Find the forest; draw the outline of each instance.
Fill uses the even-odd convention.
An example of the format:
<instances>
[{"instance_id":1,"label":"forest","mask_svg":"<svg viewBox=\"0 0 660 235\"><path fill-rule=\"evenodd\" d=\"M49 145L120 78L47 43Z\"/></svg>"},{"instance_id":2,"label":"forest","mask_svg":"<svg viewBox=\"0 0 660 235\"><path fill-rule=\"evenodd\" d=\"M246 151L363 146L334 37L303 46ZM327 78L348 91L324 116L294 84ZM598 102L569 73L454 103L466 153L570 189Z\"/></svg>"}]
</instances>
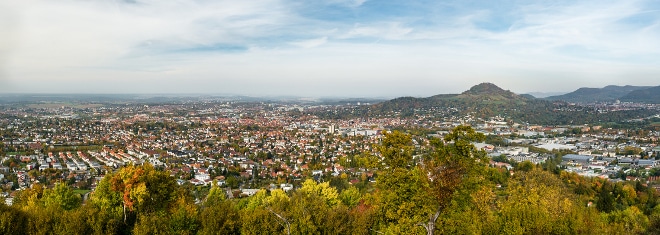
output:
<instances>
[{"instance_id":1,"label":"forest","mask_svg":"<svg viewBox=\"0 0 660 235\"><path fill-rule=\"evenodd\" d=\"M345 176L335 177L346 187L334 187L330 182L309 178L301 181L294 190L287 192L280 189L263 189L249 197L231 198L227 196L227 190L214 184L200 200L168 173L148 164L126 166L113 173L106 174L86 201L63 182L48 186L36 184L16 195L12 207L0 203L0 234L7 234L624 234L649 234L660 233L660 209L657 190L639 181L614 183L601 178L587 178L556 168L557 159L538 165L526 161L510 169L494 167L484 151L476 149L472 143L482 141L486 137L467 126L458 126L442 139L429 139L426 153L415 154L411 135L396 131L386 133L380 143L374 147L376 154L367 158L378 173L373 187L359 188L351 185Z\"/></svg>"}]
</instances>

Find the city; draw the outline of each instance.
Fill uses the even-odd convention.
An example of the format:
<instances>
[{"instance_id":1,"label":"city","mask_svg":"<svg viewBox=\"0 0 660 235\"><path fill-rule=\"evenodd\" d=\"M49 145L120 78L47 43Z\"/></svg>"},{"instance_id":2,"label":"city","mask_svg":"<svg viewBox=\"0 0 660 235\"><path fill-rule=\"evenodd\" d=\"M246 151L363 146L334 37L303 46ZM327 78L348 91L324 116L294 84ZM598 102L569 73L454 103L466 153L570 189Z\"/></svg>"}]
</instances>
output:
<instances>
[{"instance_id":1,"label":"city","mask_svg":"<svg viewBox=\"0 0 660 235\"><path fill-rule=\"evenodd\" d=\"M660 176L656 162L660 147L656 146L660 131L619 129L588 125L543 126L517 123L498 116L486 119L469 116L458 117L420 116L412 118L373 118L329 120L306 114L305 110L338 108L323 105L227 102L193 102L185 104L127 105L77 107L32 105L25 107L5 107L3 114L3 164L1 168L4 193L7 203L11 204L11 193L38 183L51 186L60 180L80 189L91 190L104 175L128 164L140 165L146 162L166 170L178 179L179 184L208 185L213 181L236 191L231 196L239 196L268 185L287 186L311 176L336 175L346 174L355 184L364 176L373 183L373 170L355 162L355 157L363 153L376 154L372 148L382 137L382 132L394 129L423 129L413 139L415 143L427 141L429 137L441 138L451 129L460 125L469 125L489 137L485 143L473 143L493 157L506 156L506 162L519 162L528 161L539 164L554 156L553 150L569 153L561 164L564 170L586 176L606 178L612 180L641 180L645 183L654 183L654 176ZM506 163L497 163L508 168L513 168ZM651 119L660 120L657 115Z\"/></svg>"},{"instance_id":2,"label":"city","mask_svg":"<svg viewBox=\"0 0 660 235\"><path fill-rule=\"evenodd\" d=\"M269 0L246 1L64 0L0 0L0 186L0 234L119 234L123 235L306 234L660 234L660 43L660 4L652 0L612 1L507 1L333 0L303 1Z\"/></svg>"}]
</instances>

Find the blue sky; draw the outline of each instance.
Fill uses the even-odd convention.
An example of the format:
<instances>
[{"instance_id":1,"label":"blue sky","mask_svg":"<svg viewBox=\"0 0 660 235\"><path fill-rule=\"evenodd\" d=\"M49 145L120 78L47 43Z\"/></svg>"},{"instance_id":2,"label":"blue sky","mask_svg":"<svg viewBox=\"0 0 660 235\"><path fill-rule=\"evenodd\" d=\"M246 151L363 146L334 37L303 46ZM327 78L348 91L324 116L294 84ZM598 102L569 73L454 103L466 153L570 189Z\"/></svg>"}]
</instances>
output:
<instances>
[{"instance_id":1,"label":"blue sky","mask_svg":"<svg viewBox=\"0 0 660 235\"><path fill-rule=\"evenodd\" d=\"M660 85L660 2L636 0L624 1L440 1L300 0L290 1L268 0L237 1L209 0L8 0L0 2L0 28L5 29L0 41L0 92L89 93L196 93L219 94L369 97L428 96L443 93L459 93L480 82L492 82L515 93L571 91L581 87L603 87L607 85Z\"/></svg>"}]
</instances>

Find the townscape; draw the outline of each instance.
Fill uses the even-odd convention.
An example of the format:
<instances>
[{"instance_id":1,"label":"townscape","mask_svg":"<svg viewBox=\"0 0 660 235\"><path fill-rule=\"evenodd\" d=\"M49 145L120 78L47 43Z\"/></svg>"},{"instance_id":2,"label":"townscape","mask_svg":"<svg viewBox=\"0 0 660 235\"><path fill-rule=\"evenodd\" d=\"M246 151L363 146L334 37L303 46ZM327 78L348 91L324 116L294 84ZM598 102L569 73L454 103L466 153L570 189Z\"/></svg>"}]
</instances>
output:
<instances>
[{"instance_id":1,"label":"townscape","mask_svg":"<svg viewBox=\"0 0 660 235\"><path fill-rule=\"evenodd\" d=\"M473 143L499 161L496 165L512 168L507 162L530 162L538 165L554 157L553 150L571 154L562 156L561 168L586 176L605 178L611 180L641 180L650 184L660 173L655 157L660 157L660 147L656 146L660 131L631 130L588 125L543 126L517 123L498 116L484 119L467 116L460 117L404 118L371 118L340 120L329 120L303 113L307 109L334 108L315 105L229 102L217 103L193 102L181 104L164 104L150 105L138 104L106 106L92 105L85 107L32 105L25 107L5 108L3 115L3 152L2 167L3 191L7 204L11 204L13 191L32 187L35 183L50 185L61 180L83 190L92 190L104 174L126 165L140 165L146 162L166 170L181 183L209 186L213 180L233 191L232 196L251 195L258 189L270 185L291 190L293 183L311 176L329 176L347 175L354 184L363 179L374 181L373 172L354 159L362 153L373 154L373 147L382 137L382 132L394 129L424 129L412 140L416 143L428 141L428 137L443 137L449 130L460 125L469 125L489 137L485 143Z\"/></svg>"},{"instance_id":2,"label":"townscape","mask_svg":"<svg viewBox=\"0 0 660 235\"><path fill-rule=\"evenodd\" d=\"M0 182L0 234L189 235L256 234L371 234L660 234L660 59L660 1L421 1L417 0L215 1L94 0L90 1L0 0Z\"/></svg>"},{"instance_id":3,"label":"townscape","mask_svg":"<svg viewBox=\"0 0 660 235\"><path fill-rule=\"evenodd\" d=\"M588 203L587 212L594 202L598 211L613 213L639 207L652 216L660 190L660 115L629 118L615 122L541 125L510 117L501 112L493 116L476 112L461 112L465 107L416 107L412 115L405 114L405 109L374 113L375 105L362 101L328 103L303 101L259 101L208 97L168 99L164 101L141 102L132 100L107 102L69 101L45 101L2 104L0 120L2 134L0 180L4 205L29 206L32 200L43 200L47 205L52 191L69 192L69 196L94 209L103 198L135 183L116 184L129 178L116 178L122 175L159 174L170 177L201 210L217 195L228 203L236 203L235 210L246 210L242 206L262 208L269 219L289 221L268 206L268 198L295 196L315 188L330 206L346 205L351 210L370 208L370 212L355 212L357 216L380 215L377 208L387 208L380 200L394 181L395 189L417 170L429 169L427 164L438 164L442 167L457 167L463 172L445 179L463 179L453 186L429 186L426 197L433 198L434 192L457 191L469 177L486 177L489 183L481 186L503 198L485 203L495 205L496 201L513 197L517 180L525 181L524 175L539 171L555 174L579 196L580 203ZM596 109L593 115L612 114L616 117L623 112L658 113L655 104L617 103L557 104L561 112L577 113ZM480 168L472 163L459 163L468 159L433 160L432 156L452 157L437 151L444 148L436 140L444 140L448 146L468 144L471 154L462 153L455 156L482 156L488 173L468 173ZM469 94L487 102L501 96L511 96L515 102L527 100L489 84L481 84L483 92ZM374 232L372 226L379 226L384 231L399 233L408 222L379 222L375 220L346 230ZM140 215L126 223L127 211L124 207L124 224L113 230L95 230L116 233L140 233L144 220ZM386 152L389 147L400 148L409 158L404 165L392 161L398 154ZM440 193L435 203L453 203L457 195ZM252 234L242 213L243 227L236 225L230 231ZM636 226L637 231L649 231L647 218L644 223L633 222L619 226ZM124 206L140 201L130 193L124 196ZM541 231L524 223L520 231ZM435 231L433 220L429 220L425 231ZM510 228L503 224L491 231L502 232ZM603 223L613 224L617 217L613 214ZM617 230L603 225L601 232L609 233ZM395 177L398 167L406 169L403 176ZM291 228L284 226L270 232L286 232ZM204 222L197 222L206 228L213 228ZM566 218L558 214L558 224ZM184 231L199 229L187 226ZM643 200L630 192L645 196ZM642 212L631 211L633 217ZM573 231L583 232L577 226Z\"/></svg>"}]
</instances>

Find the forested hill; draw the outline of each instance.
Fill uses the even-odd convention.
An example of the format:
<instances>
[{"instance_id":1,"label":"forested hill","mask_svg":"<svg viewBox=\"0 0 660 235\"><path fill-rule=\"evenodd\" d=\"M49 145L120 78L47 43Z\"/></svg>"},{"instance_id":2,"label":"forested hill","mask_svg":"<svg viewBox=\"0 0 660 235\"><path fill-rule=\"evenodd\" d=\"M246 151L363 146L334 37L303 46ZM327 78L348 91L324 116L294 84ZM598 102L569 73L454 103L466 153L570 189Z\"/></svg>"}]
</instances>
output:
<instances>
[{"instance_id":1,"label":"forested hill","mask_svg":"<svg viewBox=\"0 0 660 235\"><path fill-rule=\"evenodd\" d=\"M379 110L383 112L394 111L400 109L414 109L438 107L463 107L469 110L482 110L489 112L493 110L501 111L520 105L525 105L530 102L535 103L551 103L518 95L512 92L504 90L497 86L491 83L482 83L471 88L471 89L460 94L441 94L425 98L403 97L380 103L373 106L374 110Z\"/></svg>"},{"instance_id":2,"label":"forested hill","mask_svg":"<svg viewBox=\"0 0 660 235\"><path fill-rule=\"evenodd\" d=\"M563 95L555 96L551 96L544 99L548 100L553 101L559 100L568 102L579 103L613 102L631 93L635 93L635 91L641 90L649 88L645 86L617 86L611 85L603 88L580 88L577 90Z\"/></svg>"},{"instance_id":3,"label":"forested hill","mask_svg":"<svg viewBox=\"0 0 660 235\"><path fill-rule=\"evenodd\" d=\"M435 110L450 110L452 115L463 115L470 114L482 118L492 117L498 115L517 121L548 125L553 125L583 123L614 122L624 121L629 119L647 117L657 113L652 110L635 110L605 113L599 113L594 110L578 106L574 106L562 101L550 101L516 94L510 91L501 88L491 83L482 83L460 94L447 94L437 95L425 98L403 97L384 102L367 107L367 111L362 110L362 114L370 114L381 115L394 113L403 116L410 116L424 112L431 112Z\"/></svg>"},{"instance_id":4,"label":"forested hill","mask_svg":"<svg viewBox=\"0 0 660 235\"><path fill-rule=\"evenodd\" d=\"M633 102L648 103L656 104L660 103L660 86L655 86L657 87L652 87L644 89L637 90L626 95L620 98L621 101L629 102Z\"/></svg>"}]
</instances>

